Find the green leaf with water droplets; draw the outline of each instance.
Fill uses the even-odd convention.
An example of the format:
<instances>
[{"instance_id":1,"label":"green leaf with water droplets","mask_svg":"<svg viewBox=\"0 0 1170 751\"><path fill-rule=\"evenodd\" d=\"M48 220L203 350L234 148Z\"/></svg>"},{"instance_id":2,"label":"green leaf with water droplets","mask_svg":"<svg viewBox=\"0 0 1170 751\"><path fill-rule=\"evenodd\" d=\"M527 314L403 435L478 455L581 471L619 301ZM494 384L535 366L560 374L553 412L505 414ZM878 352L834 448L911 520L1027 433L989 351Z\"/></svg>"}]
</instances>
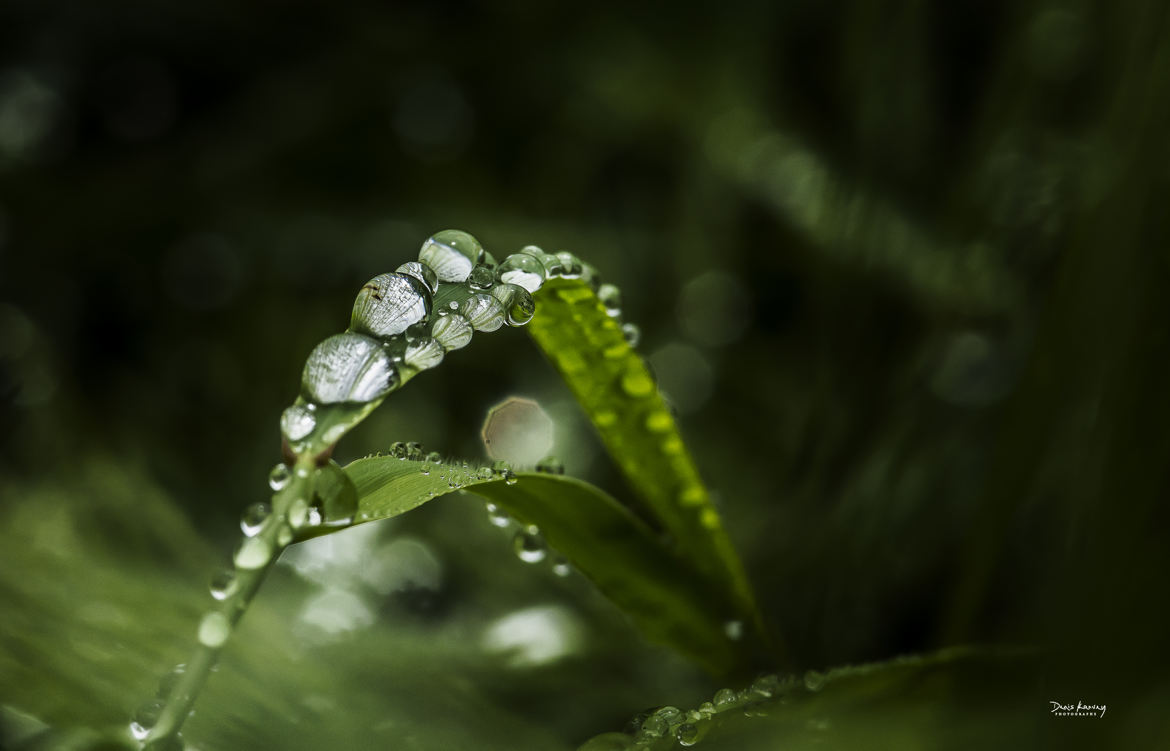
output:
<instances>
[{"instance_id":1,"label":"green leaf with water droplets","mask_svg":"<svg viewBox=\"0 0 1170 751\"><path fill-rule=\"evenodd\" d=\"M613 459L648 510L673 539L678 554L685 557L713 585L730 591L739 617L748 623L760 624L752 590L743 567L668 408L646 364L628 342L620 324L608 312L587 282L577 279L555 279L545 284L536 295L538 312L526 329L558 371L599 433Z\"/></svg>"},{"instance_id":2,"label":"green leaf with water droplets","mask_svg":"<svg viewBox=\"0 0 1170 751\"><path fill-rule=\"evenodd\" d=\"M735 606L726 590L712 587L688 562L663 546L654 532L607 493L583 481L569 477L536 473L516 473L511 484L505 475L457 465L437 464L386 457L372 457L355 461L345 468L360 494L356 523L398 516L434 498L465 489L486 498L524 524L537 525L550 546L564 556L604 594L632 618L646 636L681 651L714 673L729 674L750 664L750 640L734 641L727 637L724 624Z\"/></svg>"}]
</instances>

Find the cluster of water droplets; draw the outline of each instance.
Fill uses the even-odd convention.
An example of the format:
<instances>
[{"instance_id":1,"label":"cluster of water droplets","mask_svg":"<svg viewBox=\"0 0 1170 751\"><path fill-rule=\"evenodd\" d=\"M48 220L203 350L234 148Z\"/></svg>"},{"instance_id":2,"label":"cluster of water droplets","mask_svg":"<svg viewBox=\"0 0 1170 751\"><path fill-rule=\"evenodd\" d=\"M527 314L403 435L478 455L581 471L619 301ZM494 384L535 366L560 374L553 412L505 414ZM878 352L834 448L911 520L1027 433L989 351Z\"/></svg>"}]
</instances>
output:
<instances>
[{"instance_id":1,"label":"cluster of water droplets","mask_svg":"<svg viewBox=\"0 0 1170 751\"><path fill-rule=\"evenodd\" d=\"M472 235L458 230L444 230L427 239L416 260L401 264L394 273L380 273L364 285L355 299L348 330L325 339L309 354L302 376L301 397L282 414L281 433L295 453L326 448L335 442L379 401L416 374L439 365L447 353L468 346L474 334L492 332L504 326L523 326L536 314L532 294L553 276L581 276L585 266L570 253L547 254L531 246L498 262Z\"/></svg>"},{"instance_id":2,"label":"cluster of water droplets","mask_svg":"<svg viewBox=\"0 0 1170 751\"><path fill-rule=\"evenodd\" d=\"M713 723L722 715L739 711L748 717L764 716L800 697L820 691L840 671L834 670L827 674L812 669L801 676L770 674L759 677L745 689L722 688L718 690L710 700L702 702L698 707L685 711L671 705L645 711L631 719L623 733L606 733L587 742L579 751L646 751L679 746L688 747L695 746L710 730Z\"/></svg>"}]
</instances>

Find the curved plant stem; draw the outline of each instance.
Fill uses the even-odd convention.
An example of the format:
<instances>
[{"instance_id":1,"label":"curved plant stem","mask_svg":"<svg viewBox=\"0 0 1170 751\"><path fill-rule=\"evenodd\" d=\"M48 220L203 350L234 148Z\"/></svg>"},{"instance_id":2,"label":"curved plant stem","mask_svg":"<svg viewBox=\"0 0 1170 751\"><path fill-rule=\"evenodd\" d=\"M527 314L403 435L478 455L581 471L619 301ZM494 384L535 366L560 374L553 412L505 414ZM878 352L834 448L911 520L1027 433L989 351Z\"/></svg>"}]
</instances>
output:
<instances>
[{"instance_id":1,"label":"curved plant stem","mask_svg":"<svg viewBox=\"0 0 1170 751\"><path fill-rule=\"evenodd\" d=\"M289 484L273 496L272 511L256 536L272 551L266 562L259 567L246 569L236 566L236 583L233 592L203 617L217 612L223 614L232 630L243 615L259 587L287 544L289 525L289 511L296 499L303 499L307 502L312 498L314 471L313 460L306 455L297 458ZM158 720L145 739L143 747L146 751L174 748L174 741L190 711L194 702L227 641L225 638L213 647L201 641L180 676L164 700L164 706ZM287 542L281 543L282 531Z\"/></svg>"}]
</instances>

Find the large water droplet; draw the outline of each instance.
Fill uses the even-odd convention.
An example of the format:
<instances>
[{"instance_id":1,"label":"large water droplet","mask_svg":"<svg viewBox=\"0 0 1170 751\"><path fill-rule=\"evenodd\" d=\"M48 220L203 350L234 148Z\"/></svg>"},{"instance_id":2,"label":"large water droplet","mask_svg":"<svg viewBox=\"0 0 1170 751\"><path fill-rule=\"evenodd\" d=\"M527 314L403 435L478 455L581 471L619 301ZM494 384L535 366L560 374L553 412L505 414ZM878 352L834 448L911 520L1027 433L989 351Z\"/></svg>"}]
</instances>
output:
<instances>
[{"instance_id":1,"label":"large water droplet","mask_svg":"<svg viewBox=\"0 0 1170 751\"><path fill-rule=\"evenodd\" d=\"M435 464L438 464L442 462L442 457L440 453L436 451L434 451L427 454L425 458L425 461Z\"/></svg>"},{"instance_id":2,"label":"large water droplet","mask_svg":"<svg viewBox=\"0 0 1170 751\"><path fill-rule=\"evenodd\" d=\"M241 529L246 536L252 537L259 533L265 521L269 516L271 512L271 508L265 503L254 503L247 508L241 518L240 523Z\"/></svg>"},{"instance_id":3,"label":"large water droplet","mask_svg":"<svg viewBox=\"0 0 1170 751\"><path fill-rule=\"evenodd\" d=\"M211 648L216 648L222 646L230 635L231 625L227 617L222 613L213 611L206 614L201 620L198 631L198 640L204 645Z\"/></svg>"},{"instance_id":4,"label":"large water droplet","mask_svg":"<svg viewBox=\"0 0 1170 751\"><path fill-rule=\"evenodd\" d=\"M549 474L559 475L563 475L565 470L564 465L558 457L550 455L540 460L536 465L536 471Z\"/></svg>"},{"instance_id":5,"label":"large water droplet","mask_svg":"<svg viewBox=\"0 0 1170 751\"><path fill-rule=\"evenodd\" d=\"M281 428L282 434L291 444L302 440L311 434L316 425L316 418L312 405L293 405L284 410L281 417Z\"/></svg>"},{"instance_id":6,"label":"large water droplet","mask_svg":"<svg viewBox=\"0 0 1170 751\"><path fill-rule=\"evenodd\" d=\"M504 308L507 324L511 326L522 326L529 322L535 313L536 305L530 293L524 288L518 285L507 283L501 283L491 290L492 296L496 298Z\"/></svg>"},{"instance_id":7,"label":"large water droplet","mask_svg":"<svg viewBox=\"0 0 1170 751\"><path fill-rule=\"evenodd\" d=\"M575 255L567 251L560 251L555 254L561 265L561 276L565 278L572 279L580 277L583 271L583 264Z\"/></svg>"},{"instance_id":8,"label":"large water droplet","mask_svg":"<svg viewBox=\"0 0 1170 751\"><path fill-rule=\"evenodd\" d=\"M485 255L484 249L476 239L468 233L458 230L445 230L435 234L424 243L419 254L419 260L432 268L440 281L447 282L465 282L475 266L483 262Z\"/></svg>"},{"instance_id":9,"label":"large water droplet","mask_svg":"<svg viewBox=\"0 0 1170 751\"><path fill-rule=\"evenodd\" d=\"M530 525L517 531L513 539L513 547L518 558L525 563L537 563L545 559L548 551L547 546L537 527Z\"/></svg>"},{"instance_id":10,"label":"large water droplet","mask_svg":"<svg viewBox=\"0 0 1170 751\"><path fill-rule=\"evenodd\" d=\"M144 741L152 730L157 724L165 707L165 702L156 699L146 702L138 707L133 716L130 725L130 732L136 740Z\"/></svg>"},{"instance_id":11,"label":"large water droplet","mask_svg":"<svg viewBox=\"0 0 1170 751\"><path fill-rule=\"evenodd\" d=\"M476 331L490 332L498 330L505 323L505 312L503 307L497 299L490 294L476 293L467 298L460 306L459 313L469 321Z\"/></svg>"},{"instance_id":12,"label":"large water droplet","mask_svg":"<svg viewBox=\"0 0 1170 751\"><path fill-rule=\"evenodd\" d=\"M481 291L490 289L493 285L495 281L495 276L492 270L486 264L480 264L474 268L468 278L468 284L472 289L481 290Z\"/></svg>"},{"instance_id":13,"label":"large water droplet","mask_svg":"<svg viewBox=\"0 0 1170 751\"><path fill-rule=\"evenodd\" d=\"M237 567L242 570L253 570L265 566L270 560L272 553L270 543L262 537L251 537L243 540L237 548L233 559Z\"/></svg>"},{"instance_id":14,"label":"large water droplet","mask_svg":"<svg viewBox=\"0 0 1170 751\"><path fill-rule=\"evenodd\" d=\"M536 256L521 252L507 257L500 265L497 271L497 275L501 282L517 285L525 289L530 293L535 293L543 284L545 280L544 266Z\"/></svg>"},{"instance_id":15,"label":"large water droplet","mask_svg":"<svg viewBox=\"0 0 1170 751\"><path fill-rule=\"evenodd\" d=\"M432 335L443 347L447 351L459 349L465 346L471 341L473 333L473 327L465 317L457 313L451 313L437 317L433 322L431 331Z\"/></svg>"},{"instance_id":16,"label":"large water droplet","mask_svg":"<svg viewBox=\"0 0 1170 751\"><path fill-rule=\"evenodd\" d=\"M347 332L326 338L313 350L306 363L302 377L302 387L309 400L323 404L332 404L346 402L365 403L379 399L399 384L399 376L393 362L378 341L360 334Z\"/></svg>"},{"instance_id":17,"label":"large water droplet","mask_svg":"<svg viewBox=\"0 0 1170 751\"><path fill-rule=\"evenodd\" d=\"M435 338L427 337L407 346L404 356L404 361L407 365L420 371L432 368L441 363L445 354L445 350L442 344Z\"/></svg>"},{"instance_id":18,"label":"large water droplet","mask_svg":"<svg viewBox=\"0 0 1170 751\"><path fill-rule=\"evenodd\" d=\"M424 282L406 274L386 273L377 276L365 284L356 297L351 316L351 330L376 337L384 338L403 333L410 326L426 319L431 312L431 295Z\"/></svg>"},{"instance_id":19,"label":"large water droplet","mask_svg":"<svg viewBox=\"0 0 1170 751\"><path fill-rule=\"evenodd\" d=\"M424 284L428 291L433 295L437 289L438 281L436 274L430 267L417 261L411 261L402 264L396 269L396 273L407 275L413 277Z\"/></svg>"},{"instance_id":20,"label":"large water droplet","mask_svg":"<svg viewBox=\"0 0 1170 751\"><path fill-rule=\"evenodd\" d=\"M283 463L279 463L272 468L269 474L268 482L270 487L273 491L279 491L286 488L291 479L291 472L288 466Z\"/></svg>"}]
</instances>

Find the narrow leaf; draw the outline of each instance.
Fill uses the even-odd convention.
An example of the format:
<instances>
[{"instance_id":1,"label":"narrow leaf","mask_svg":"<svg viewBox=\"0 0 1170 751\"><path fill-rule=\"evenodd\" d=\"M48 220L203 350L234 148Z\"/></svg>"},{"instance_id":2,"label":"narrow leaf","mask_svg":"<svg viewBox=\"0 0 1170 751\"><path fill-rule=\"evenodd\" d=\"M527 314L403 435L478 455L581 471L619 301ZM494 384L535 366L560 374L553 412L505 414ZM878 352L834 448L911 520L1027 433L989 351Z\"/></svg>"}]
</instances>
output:
<instances>
[{"instance_id":1,"label":"narrow leaf","mask_svg":"<svg viewBox=\"0 0 1170 751\"><path fill-rule=\"evenodd\" d=\"M668 409L646 364L631 346L617 321L610 316L586 281L559 279L548 282L538 293L538 314L526 328L536 343L556 367L593 424L627 481L673 538L676 546L712 582L730 590L741 617L758 624L753 594L742 565Z\"/></svg>"},{"instance_id":2,"label":"narrow leaf","mask_svg":"<svg viewBox=\"0 0 1170 751\"><path fill-rule=\"evenodd\" d=\"M546 540L628 615L649 638L675 648L716 673L727 674L749 663L750 640L736 642L727 637L723 622L733 607L728 592L713 588L692 566L662 545L652 530L606 493L585 482L572 478L534 473L518 473L511 485L502 473L482 473L478 469L384 457L372 457L353 462L345 469L359 491L358 523L400 515L434 498L464 489L489 499L521 522L538 526Z\"/></svg>"}]
</instances>

